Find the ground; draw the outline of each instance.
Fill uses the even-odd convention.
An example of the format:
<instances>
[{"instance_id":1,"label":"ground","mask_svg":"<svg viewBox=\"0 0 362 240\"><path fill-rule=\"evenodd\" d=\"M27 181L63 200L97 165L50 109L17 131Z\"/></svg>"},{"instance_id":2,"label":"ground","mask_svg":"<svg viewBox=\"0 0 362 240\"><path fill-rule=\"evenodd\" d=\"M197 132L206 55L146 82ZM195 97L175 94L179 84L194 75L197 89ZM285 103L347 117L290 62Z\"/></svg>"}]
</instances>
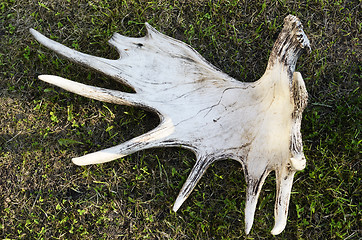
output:
<instances>
[{"instance_id":1,"label":"ground","mask_svg":"<svg viewBox=\"0 0 362 240\"><path fill-rule=\"evenodd\" d=\"M191 152L179 148L146 150L107 164L82 167L72 164L71 158L112 146L150 130L158 124L157 115L141 109L103 103L72 94L37 80L39 74L53 74L91 85L127 91L131 90L97 73L76 65L41 46L28 32L31 27L61 43L84 52L103 57L116 58L117 52L106 44L114 32L137 37L145 35L144 22L148 22L161 32L191 45L213 64L240 81L256 81L264 72L268 57L286 15L293 14L299 17L311 42L312 53L301 57L296 68L302 73L310 96L302 124L302 130L307 167L296 175L291 198L287 228L274 239L361 239L361 97L361 19L362 1L323 0L295 1L126 1L54 1L1 0L0 5L0 230L0 238L5 239L271 239L275 190L274 175L269 176L262 190L252 231L247 237L244 233L245 180L241 166L236 162L228 160L213 164L177 213L172 212L172 205L195 160Z\"/></svg>"}]
</instances>

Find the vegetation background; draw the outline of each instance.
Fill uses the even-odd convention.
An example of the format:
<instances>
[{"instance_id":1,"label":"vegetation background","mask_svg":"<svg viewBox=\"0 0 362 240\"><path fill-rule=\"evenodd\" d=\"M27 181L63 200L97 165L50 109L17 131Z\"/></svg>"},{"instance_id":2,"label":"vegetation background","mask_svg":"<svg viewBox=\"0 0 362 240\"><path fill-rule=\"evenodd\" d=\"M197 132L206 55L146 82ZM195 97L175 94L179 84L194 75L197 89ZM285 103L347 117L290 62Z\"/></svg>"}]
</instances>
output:
<instances>
[{"instance_id":1,"label":"vegetation background","mask_svg":"<svg viewBox=\"0 0 362 240\"><path fill-rule=\"evenodd\" d=\"M361 1L323 0L291 1L280 0L250 1L188 1L184 0L166 1L128 1L92 0L87 1L55 0L40 1L20 0L0 0L0 238L5 239L361 239L361 88ZM208 60L228 74L242 81L256 81L264 72L272 46L283 25L283 18L290 13L299 17L311 42L312 54L301 56L296 69L302 73L311 98L304 115L302 129L307 166L305 170L297 173L291 198L288 222L286 230L276 237L271 236L275 190L274 175L269 176L262 190L251 234L245 237L244 225L245 183L242 168L237 162L225 161L215 163L206 173L188 199L177 213L172 213L172 205L194 162L193 153L182 149L153 149L137 153L110 163L80 168L71 163L71 158L112 146L148 131L159 123L155 114L140 109L103 103L81 97L44 83L36 79L39 74L53 74L92 85L128 91L130 90L97 73L73 64L41 46L28 32L31 27L65 45L90 54L115 59L118 53L106 44L114 32L139 37L145 34L144 22L148 22L161 32L190 44Z\"/></svg>"}]
</instances>

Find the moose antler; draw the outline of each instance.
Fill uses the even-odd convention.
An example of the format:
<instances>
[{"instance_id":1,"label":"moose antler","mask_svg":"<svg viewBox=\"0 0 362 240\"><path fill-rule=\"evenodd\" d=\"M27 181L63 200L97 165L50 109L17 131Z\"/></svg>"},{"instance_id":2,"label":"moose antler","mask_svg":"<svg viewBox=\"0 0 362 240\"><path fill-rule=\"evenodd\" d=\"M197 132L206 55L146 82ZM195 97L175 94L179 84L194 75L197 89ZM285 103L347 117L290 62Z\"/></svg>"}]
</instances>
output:
<instances>
[{"instance_id":1,"label":"moose antler","mask_svg":"<svg viewBox=\"0 0 362 240\"><path fill-rule=\"evenodd\" d=\"M118 60L112 60L93 56L78 52L47 38L33 29L29 30L40 43L71 60L101 72L134 89L136 93L129 93L90 86L68 80L57 76L41 75L39 79L80 95L102 101L145 108L157 113L161 120L161 124L150 132L113 147L73 159L74 164L83 165L109 162L141 150L156 147L170 147L181 146L196 153L196 163L176 199L173 210L177 211L189 195L208 167L217 160L226 159L236 160L242 164L247 184L245 215L246 234L250 233L258 197L265 179L271 171L275 170L277 190L275 206L275 225L271 233L277 235L285 228L294 173L305 168L305 161L300 130L302 114L307 102L307 92L301 74L294 71L297 60L303 49L310 50L309 41L298 18L290 15L284 19L284 26L272 50L266 71L259 80L249 83L237 81L219 70L209 63L191 47L184 43L162 34L146 23L147 33L143 38L130 38L115 33L109 43L115 47L121 56Z\"/></svg>"}]
</instances>

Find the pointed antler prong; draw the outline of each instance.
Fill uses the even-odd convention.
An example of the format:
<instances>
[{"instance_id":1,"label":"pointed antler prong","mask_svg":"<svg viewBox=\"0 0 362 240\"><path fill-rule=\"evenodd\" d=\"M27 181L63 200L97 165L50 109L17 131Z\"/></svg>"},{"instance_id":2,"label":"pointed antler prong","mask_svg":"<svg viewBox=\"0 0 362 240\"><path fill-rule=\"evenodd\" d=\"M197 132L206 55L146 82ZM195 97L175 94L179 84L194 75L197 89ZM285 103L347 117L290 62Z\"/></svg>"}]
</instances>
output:
<instances>
[{"instance_id":1,"label":"pointed antler prong","mask_svg":"<svg viewBox=\"0 0 362 240\"><path fill-rule=\"evenodd\" d=\"M291 192L293 182L293 178L295 173L295 170L289 171L287 167L276 170L276 188L277 188L275 204L274 212L275 218L275 223L273 228L271 232L273 235L277 235L281 233L284 229L287 223L287 219L289 203Z\"/></svg>"},{"instance_id":2,"label":"pointed antler prong","mask_svg":"<svg viewBox=\"0 0 362 240\"><path fill-rule=\"evenodd\" d=\"M144 134L134 138L128 141L113 147L109 148L96 152L85 155L81 157L71 159L75 165L86 165L103 163L112 161L123 157L131 154L135 152L151 148L167 146L170 146L170 142L168 140L174 132L174 127L172 121L169 119L163 119L159 126L152 130ZM173 143L176 145L178 143Z\"/></svg>"},{"instance_id":3,"label":"pointed antler prong","mask_svg":"<svg viewBox=\"0 0 362 240\"><path fill-rule=\"evenodd\" d=\"M175 202L173 207L173 211L175 212L180 208L182 204L188 197L209 166L217 160L221 160L214 157L206 155L197 154L197 160L188 177L183 185Z\"/></svg>"},{"instance_id":4,"label":"pointed antler prong","mask_svg":"<svg viewBox=\"0 0 362 240\"><path fill-rule=\"evenodd\" d=\"M247 186L246 193L245 214L245 234L249 234L253 224L255 212L258 200L262 186L266 178L269 174L270 171L264 168L265 170L260 173L261 174L250 173L252 174L246 176ZM259 165L260 169L264 169L262 165Z\"/></svg>"},{"instance_id":5,"label":"pointed antler prong","mask_svg":"<svg viewBox=\"0 0 362 240\"><path fill-rule=\"evenodd\" d=\"M126 85L132 87L130 83L123 79L119 79L119 70L114 64L116 60L112 60L91 55L80 52L65 46L57 42L46 37L34 29L30 28L30 33L34 36L37 41L46 47L61 55L74 62L91 68L95 70L105 74L122 82Z\"/></svg>"},{"instance_id":6,"label":"pointed antler prong","mask_svg":"<svg viewBox=\"0 0 362 240\"><path fill-rule=\"evenodd\" d=\"M105 88L95 87L72 81L58 76L52 75L41 75L37 77L43 81L59 87L76 94L89 98L101 101L106 102L123 105L134 106L145 106L145 100L138 97L138 94L127 93L119 91L106 89Z\"/></svg>"}]
</instances>

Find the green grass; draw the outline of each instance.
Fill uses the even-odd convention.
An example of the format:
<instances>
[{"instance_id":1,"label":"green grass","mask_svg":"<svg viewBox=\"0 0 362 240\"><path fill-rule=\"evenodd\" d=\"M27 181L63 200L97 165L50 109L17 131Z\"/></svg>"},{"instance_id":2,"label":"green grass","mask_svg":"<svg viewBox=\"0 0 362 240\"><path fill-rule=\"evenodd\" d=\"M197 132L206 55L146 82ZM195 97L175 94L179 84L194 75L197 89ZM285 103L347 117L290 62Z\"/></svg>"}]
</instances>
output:
<instances>
[{"instance_id":1,"label":"green grass","mask_svg":"<svg viewBox=\"0 0 362 240\"><path fill-rule=\"evenodd\" d=\"M257 239L361 239L361 101L361 1L307 1L301 2L273 1L81 1L75 5L72 1L52 1L1 0L0 8L0 238L5 239ZM244 236L245 181L241 167L237 162L228 161L216 162L206 173L188 199L176 214L172 212L172 205L194 162L193 153L182 149L153 149L137 153L110 163L86 167L74 166L70 158L112 146L150 130L159 124L157 116L144 110L98 102L66 92L37 80L39 74L54 74L92 85L129 91L126 87L116 85L113 81L99 74L75 65L40 45L30 35L28 29L32 27L61 43L87 53L110 58L117 58L117 52L107 45L107 41L114 32L136 37L145 35L143 23L147 21L161 32L190 44L213 64L237 79L244 81L254 81L263 74L271 48L282 26L284 17L290 13L299 17L311 42L312 54L300 57L296 69L302 72L311 99L304 115L302 129L307 166L305 170L297 173L291 198L289 218L285 231L276 237L271 236L275 190L274 175L269 176L262 190L251 235Z\"/></svg>"}]
</instances>

